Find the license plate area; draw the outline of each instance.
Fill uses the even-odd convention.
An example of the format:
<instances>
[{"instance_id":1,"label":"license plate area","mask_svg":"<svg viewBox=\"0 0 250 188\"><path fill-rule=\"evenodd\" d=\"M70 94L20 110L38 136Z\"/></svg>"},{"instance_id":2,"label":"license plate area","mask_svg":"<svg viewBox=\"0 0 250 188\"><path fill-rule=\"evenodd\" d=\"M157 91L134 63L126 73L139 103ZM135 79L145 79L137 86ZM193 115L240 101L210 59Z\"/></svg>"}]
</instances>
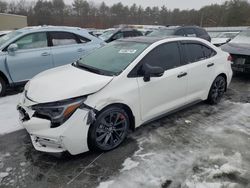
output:
<instances>
[{"instance_id":1,"label":"license plate area","mask_svg":"<svg viewBox=\"0 0 250 188\"><path fill-rule=\"evenodd\" d=\"M240 65L244 65L246 61L246 59L244 58L238 58L235 60L235 64Z\"/></svg>"}]
</instances>

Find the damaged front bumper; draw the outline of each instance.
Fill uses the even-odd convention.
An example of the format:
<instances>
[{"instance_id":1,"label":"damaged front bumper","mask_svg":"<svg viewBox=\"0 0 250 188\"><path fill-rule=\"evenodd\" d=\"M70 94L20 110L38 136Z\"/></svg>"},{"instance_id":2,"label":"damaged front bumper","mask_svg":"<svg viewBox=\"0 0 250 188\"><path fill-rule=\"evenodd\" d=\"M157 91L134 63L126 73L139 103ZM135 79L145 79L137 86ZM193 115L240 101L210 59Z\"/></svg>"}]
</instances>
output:
<instances>
[{"instance_id":1,"label":"damaged front bumper","mask_svg":"<svg viewBox=\"0 0 250 188\"><path fill-rule=\"evenodd\" d=\"M37 117L33 117L34 112L29 106L34 105L33 102L26 98L17 106L20 116L20 124L27 130L30 135L32 143L36 150L44 152L55 153L60 153L66 151L73 155L85 152L89 150L88 143L88 136L89 126L95 121L95 117L96 111L90 107L82 108L78 108L70 118L60 126L55 128L51 128L51 121Z\"/></svg>"}]
</instances>

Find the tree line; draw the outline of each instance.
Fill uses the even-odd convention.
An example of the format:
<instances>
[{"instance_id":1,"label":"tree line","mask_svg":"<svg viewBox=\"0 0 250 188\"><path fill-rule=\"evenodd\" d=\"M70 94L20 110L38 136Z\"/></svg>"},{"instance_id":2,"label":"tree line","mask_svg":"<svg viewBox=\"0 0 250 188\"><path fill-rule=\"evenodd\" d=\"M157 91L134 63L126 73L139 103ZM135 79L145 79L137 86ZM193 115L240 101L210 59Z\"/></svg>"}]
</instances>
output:
<instances>
[{"instance_id":1,"label":"tree line","mask_svg":"<svg viewBox=\"0 0 250 188\"><path fill-rule=\"evenodd\" d=\"M108 7L103 1L101 4L96 4L92 1L80 0L74 0L71 5L65 4L64 0L38 0L33 2L22 0L14 0L10 2L8 1L0 0L0 13L6 13L23 15L27 16L28 25L61 25L76 26L88 28L108 28L120 24L147 24L154 25L152 24L167 25L197 25L205 27L211 26L215 27L220 26L245 26L250 25L250 3L246 0L230 0L220 5L216 4L205 6L198 10L192 9L190 10L170 9L166 6L158 7L149 7L143 8L142 6L134 4L131 6L124 5L120 2Z\"/></svg>"}]
</instances>

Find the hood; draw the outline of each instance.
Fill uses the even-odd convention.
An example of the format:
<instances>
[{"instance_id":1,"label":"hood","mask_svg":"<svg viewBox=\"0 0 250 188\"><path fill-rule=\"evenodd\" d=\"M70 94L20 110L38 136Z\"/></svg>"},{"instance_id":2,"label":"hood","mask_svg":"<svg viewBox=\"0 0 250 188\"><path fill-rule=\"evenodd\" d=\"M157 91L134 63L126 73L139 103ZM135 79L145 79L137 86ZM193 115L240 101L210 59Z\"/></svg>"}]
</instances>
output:
<instances>
[{"instance_id":1,"label":"hood","mask_svg":"<svg viewBox=\"0 0 250 188\"><path fill-rule=\"evenodd\" d=\"M108 84L114 77L100 75L83 70L78 68L71 65L66 65L46 71L37 75L31 80L29 82L26 88L27 90L27 96L32 100L39 103L44 103L58 101L62 100L81 96L86 95L97 92Z\"/></svg>"},{"instance_id":2,"label":"hood","mask_svg":"<svg viewBox=\"0 0 250 188\"><path fill-rule=\"evenodd\" d=\"M246 55L250 55L250 44L240 43L235 43L231 42L226 44L222 46L221 45L221 49L231 54Z\"/></svg>"}]
</instances>

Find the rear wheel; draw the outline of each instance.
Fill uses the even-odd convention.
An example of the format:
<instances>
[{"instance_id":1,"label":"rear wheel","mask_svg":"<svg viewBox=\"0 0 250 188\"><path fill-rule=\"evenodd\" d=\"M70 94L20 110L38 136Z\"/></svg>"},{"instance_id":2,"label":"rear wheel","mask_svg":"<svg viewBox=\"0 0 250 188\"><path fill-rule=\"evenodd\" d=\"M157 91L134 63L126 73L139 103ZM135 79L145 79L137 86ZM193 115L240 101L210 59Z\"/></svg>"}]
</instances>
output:
<instances>
[{"instance_id":1,"label":"rear wheel","mask_svg":"<svg viewBox=\"0 0 250 188\"><path fill-rule=\"evenodd\" d=\"M218 76L213 83L210 89L210 91L208 97L207 102L211 104L218 104L222 98L225 92L226 88L226 81L224 77L222 76Z\"/></svg>"},{"instance_id":2,"label":"rear wheel","mask_svg":"<svg viewBox=\"0 0 250 188\"><path fill-rule=\"evenodd\" d=\"M122 109L117 107L109 107L99 114L96 121L90 128L89 132L88 141L90 149L95 150L108 151L113 149L117 147L123 142L127 135L129 126L129 118L125 110Z\"/></svg>"},{"instance_id":3,"label":"rear wheel","mask_svg":"<svg viewBox=\"0 0 250 188\"><path fill-rule=\"evenodd\" d=\"M4 96L6 93L6 82L4 81L5 80L0 77L0 97Z\"/></svg>"}]
</instances>

